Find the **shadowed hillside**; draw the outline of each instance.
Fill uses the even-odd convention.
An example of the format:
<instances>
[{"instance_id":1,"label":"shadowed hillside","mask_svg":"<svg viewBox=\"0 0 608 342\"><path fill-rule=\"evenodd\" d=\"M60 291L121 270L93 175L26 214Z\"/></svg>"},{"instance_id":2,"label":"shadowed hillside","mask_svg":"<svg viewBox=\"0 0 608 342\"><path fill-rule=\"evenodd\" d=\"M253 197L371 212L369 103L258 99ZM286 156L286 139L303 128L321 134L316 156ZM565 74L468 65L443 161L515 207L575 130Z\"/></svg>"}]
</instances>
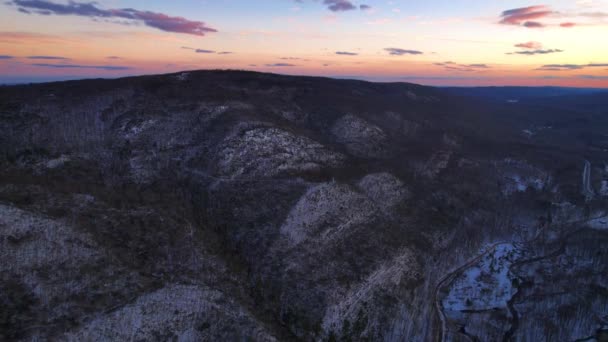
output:
<instances>
[{"instance_id":1,"label":"shadowed hillside","mask_svg":"<svg viewBox=\"0 0 608 342\"><path fill-rule=\"evenodd\" d=\"M194 71L166 75L0 87L0 249L3 259L0 282L0 340L218 340L295 341L562 340L596 338L608 328L608 220L608 120L599 95L575 94L548 100L536 98L514 104L481 100L446 90L403 83L384 84L323 78L283 76L240 71Z\"/></svg>"}]
</instances>

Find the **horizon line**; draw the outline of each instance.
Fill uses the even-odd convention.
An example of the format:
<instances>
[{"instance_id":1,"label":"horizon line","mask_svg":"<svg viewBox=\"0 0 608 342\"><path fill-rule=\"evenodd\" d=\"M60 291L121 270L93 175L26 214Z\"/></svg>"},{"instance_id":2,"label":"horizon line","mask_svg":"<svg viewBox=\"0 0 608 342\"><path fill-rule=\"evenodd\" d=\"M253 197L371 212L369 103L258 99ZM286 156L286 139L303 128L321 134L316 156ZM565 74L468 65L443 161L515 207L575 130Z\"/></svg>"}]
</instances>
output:
<instances>
[{"instance_id":1,"label":"horizon line","mask_svg":"<svg viewBox=\"0 0 608 342\"><path fill-rule=\"evenodd\" d=\"M391 77L395 80L373 80L384 78L380 76L335 75L317 75L295 74L261 71L249 69L187 69L185 70L163 73L146 73L116 76L84 76L68 75L55 77L51 76L39 76L9 77L7 82L0 79L0 86L38 85L44 84L92 80L115 80L151 76L161 76L178 74L190 72L246 72L294 77L327 78L337 80L350 80L381 84L397 83L414 84L422 86L438 88L479 88L502 87L541 88L560 88L589 89L608 90L608 86L604 87L582 86L565 86L545 84L546 85L502 85L498 84L492 85L462 85L440 84L427 84L416 82L406 81L409 80L451 80L466 79L470 80L479 78L464 77L434 76L403 76ZM21 78L24 80L16 81Z\"/></svg>"}]
</instances>

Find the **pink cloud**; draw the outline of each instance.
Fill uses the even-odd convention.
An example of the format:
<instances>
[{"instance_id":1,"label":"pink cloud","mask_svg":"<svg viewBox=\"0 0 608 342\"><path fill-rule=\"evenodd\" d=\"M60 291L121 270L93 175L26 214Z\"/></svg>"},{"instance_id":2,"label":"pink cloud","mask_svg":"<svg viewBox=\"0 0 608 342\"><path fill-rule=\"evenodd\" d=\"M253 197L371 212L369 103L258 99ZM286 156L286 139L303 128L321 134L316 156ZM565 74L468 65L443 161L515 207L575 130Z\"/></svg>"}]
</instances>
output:
<instances>
[{"instance_id":1,"label":"pink cloud","mask_svg":"<svg viewBox=\"0 0 608 342\"><path fill-rule=\"evenodd\" d=\"M528 49L540 49L542 48L542 44L539 42L531 41L529 42L517 44L514 46L516 47Z\"/></svg>"},{"instance_id":2,"label":"pink cloud","mask_svg":"<svg viewBox=\"0 0 608 342\"><path fill-rule=\"evenodd\" d=\"M545 27L545 25L539 22L533 21L527 21L523 23L523 26L529 28L540 28Z\"/></svg>"},{"instance_id":3,"label":"pink cloud","mask_svg":"<svg viewBox=\"0 0 608 342\"><path fill-rule=\"evenodd\" d=\"M543 27L543 24L534 20L550 16L553 12L549 8L543 5L539 5L537 6L531 6L527 7L508 10L502 12L501 17L500 24L509 25L513 25L522 26L526 27L531 28Z\"/></svg>"},{"instance_id":4,"label":"pink cloud","mask_svg":"<svg viewBox=\"0 0 608 342\"><path fill-rule=\"evenodd\" d=\"M118 9L105 9L99 8L95 2L86 3L82 3L71 1L66 4L56 3L43 0L14 0L7 3L7 4L16 6L19 11L27 14L50 15L68 15L81 16L93 18L118 18L143 22L147 26L152 27L163 31L203 36L207 33L217 32L217 30L207 26L204 22L188 20L182 17L174 17L161 13L146 11L142 11L130 8Z\"/></svg>"}]
</instances>

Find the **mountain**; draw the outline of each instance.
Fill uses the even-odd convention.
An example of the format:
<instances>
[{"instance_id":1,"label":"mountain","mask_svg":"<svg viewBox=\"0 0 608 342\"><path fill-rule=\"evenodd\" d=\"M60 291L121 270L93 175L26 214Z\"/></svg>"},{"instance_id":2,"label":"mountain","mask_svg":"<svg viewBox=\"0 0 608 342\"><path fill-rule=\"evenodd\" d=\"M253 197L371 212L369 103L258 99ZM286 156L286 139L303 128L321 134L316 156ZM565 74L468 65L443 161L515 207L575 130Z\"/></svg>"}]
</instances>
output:
<instances>
[{"instance_id":1,"label":"mountain","mask_svg":"<svg viewBox=\"0 0 608 342\"><path fill-rule=\"evenodd\" d=\"M441 89L452 94L463 96L481 98L492 101L505 101L518 102L523 100L540 98L545 99L571 95L574 96L592 94L602 94L605 96L607 92L605 89L589 88L550 87L533 87L511 86L503 86L501 87L446 87Z\"/></svg>"},{"instance_id":2,"label":"mountain","mask_svg":"<svg viewBox=\"0 0 608 342\"><path fill-rule=\"evenodd\" d=\"M569 340L606 338L608 297L608 116L602 106L573 111L570 104L589 103L585 94L571 94L559 102L552 99L515 103L497 103L440 89L404 83L384 84L322 78L285 76L239 71L195 71L166 75L0 87L0 270L0 339L5 340L288 341Z\"/></svg>"}]
</instances>

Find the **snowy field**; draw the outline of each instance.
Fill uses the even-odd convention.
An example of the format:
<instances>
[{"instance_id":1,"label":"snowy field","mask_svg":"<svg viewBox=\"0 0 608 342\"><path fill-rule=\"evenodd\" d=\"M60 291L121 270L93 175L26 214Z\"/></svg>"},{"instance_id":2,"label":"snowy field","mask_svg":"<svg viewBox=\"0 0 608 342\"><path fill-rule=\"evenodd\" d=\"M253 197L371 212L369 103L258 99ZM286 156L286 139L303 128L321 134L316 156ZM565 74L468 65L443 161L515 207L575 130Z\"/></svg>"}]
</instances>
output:
<instances>
[{"instance_id":1,"label":"snowy field","mask_svg":"<svg viewBox=\"0 0 608 342\"><path fill-rule=\"evenodd\" d=\"M510 243L506 243L497 246L494 251L482 257L478 264L469 268L455 280L448 295L443 302L444 307L447 312L453 311L476 310L474 311L487 310L495 308L502 308L506 307L507 301L515 294L516 290L512 285L512 279L509 271L511 264L521 255L516 247Z\"/></svg>"}]
</instances>

